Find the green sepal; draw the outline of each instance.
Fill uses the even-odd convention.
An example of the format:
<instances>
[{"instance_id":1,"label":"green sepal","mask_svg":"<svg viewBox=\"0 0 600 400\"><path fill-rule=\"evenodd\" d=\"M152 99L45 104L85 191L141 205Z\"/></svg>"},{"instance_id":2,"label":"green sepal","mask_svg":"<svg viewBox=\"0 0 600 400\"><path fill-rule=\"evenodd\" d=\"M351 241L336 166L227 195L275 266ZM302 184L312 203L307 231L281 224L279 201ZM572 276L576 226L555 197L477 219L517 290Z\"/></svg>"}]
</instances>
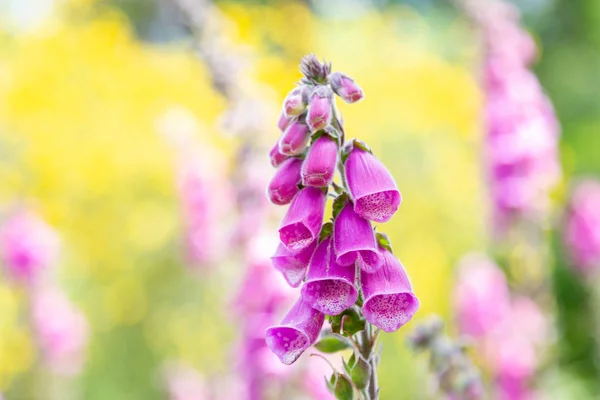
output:
<instances>
[{"instance_id":1,"label":"green sepal","mask_svg":"<svg viewBox=\"0 0 600 400\"><path fill-rule=\"evenodd\" d=\"M319 243L320 243L332 234L333 228L333 223L329 222L327 222L322 226L319 237Z\"/></svg>"},{"instance_id":2,"label":"green sepal","mask_svg":"<svg viewBox=\"0 0 600 400\"><path fill-rule=\"evenodd\" d=\"M348 339L340 335L336 334L330 334L325 336L318 342L314 346L315 348L324 353L335 353L339 351L344 350L351 347L351 344Z\"/></svg>"},{"instance_id":3,"label":"green sepal","mask_svg":"<svg viewBox=\"0 0 600 400\"><path fill-rule=\"evenodd\" d=\"M389 252L393 253L391 242L391 241L387 235L388 234L377 232L376 235L377 242L379 246L389 251Z\"/></svg>"},{"instance_id":4,"label":"green sepal","mask_svg":"<svg viewBox=\"0 0 600 400\"><path fill-rule=\"evenodd\" d=\"M331 137L333 139L337 141L340 137L340 133L339 130L334 127L334 126L330 124L323 129L324 133Z\"/></svg>"},{"instance_id":5,"label":"green sepal","mask_svg":"<svg viewBox=\"0 0 600 400\"><path fill-rule=\"evenodd\" d=\"M339 373L334 373L331 378L335 377L334 384L333 393L337 400L354 400L354 390L350 381L348 377Z\"/></svg>"},{"instance_id":6,"label":"green sepal","mask_svg":"<svg viewBox=\"0 0 600 400\"><path fill-rule=\"evenodd\" d=\"M361 318L357 311L353 308L349 308L340 314L336 316L330 316L330 322L331 326L334 333L342 334L345 336L351 336L365 329L365 324L366 322L364 318Z\"/></svg>"},{"instance_id":7,"label":"green sepal","mask_svg":"<svg viewBox=\"0 0 600 400\"><path fill-rule=\"evenodd\" d=\"M346 371L350 377L352 381L358 389L364 389L368 384L371 374L372 369L370 364L360 355L357 358L354 353L350 358L348 364L344 363L344 367Z\"/></svg>"},{"instance_id":8,"label":"green sepal","mask_svg":"<svg viewBox=\"0 0 600 400\"><path fill-rule=\"evenodd\" d=\"M337 218L337 217L340 213L346 204L349 200L349 197L347 193L342 193L334 200L332 208L333 208L333 218Z\"/></svg>"}]
</instances>

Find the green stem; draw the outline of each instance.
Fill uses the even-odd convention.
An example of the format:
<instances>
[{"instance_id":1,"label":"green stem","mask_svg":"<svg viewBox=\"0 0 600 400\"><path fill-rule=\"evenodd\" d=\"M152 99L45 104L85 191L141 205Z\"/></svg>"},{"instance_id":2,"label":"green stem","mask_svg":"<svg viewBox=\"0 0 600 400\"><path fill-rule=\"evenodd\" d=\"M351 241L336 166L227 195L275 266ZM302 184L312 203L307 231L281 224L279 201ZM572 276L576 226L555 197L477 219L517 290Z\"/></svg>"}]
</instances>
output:
<instances>
[{"instance_id":1,"label":"green stem","mask_svg":"<svg viewBox=\"0 0 600 400\"><path fill-rule=\"evenodd\" d=\"M371 367L369 382L364 394L367 400L378 400L379 388L377 378L377 374L378 356L375 352L377 339L376 335L373 335L371 324L367 323L364 331L360 332L359 337L359 345L362 357L368 362Z\"/></svg>"}]
</instances>

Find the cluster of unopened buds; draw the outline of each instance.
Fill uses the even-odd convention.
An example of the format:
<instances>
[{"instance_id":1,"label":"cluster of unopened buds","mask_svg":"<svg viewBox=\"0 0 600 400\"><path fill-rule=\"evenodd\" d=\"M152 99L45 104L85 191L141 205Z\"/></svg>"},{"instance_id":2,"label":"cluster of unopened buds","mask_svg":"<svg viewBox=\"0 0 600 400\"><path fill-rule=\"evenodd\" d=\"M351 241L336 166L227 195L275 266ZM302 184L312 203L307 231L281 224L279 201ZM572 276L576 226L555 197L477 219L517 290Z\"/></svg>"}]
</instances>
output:
<instances>
[{"instance_id":1,"label":"cluster of unopened buds","mask_svg":"<svg viewBox=\"0 0 600 400\"><path fill-rule=\"evenodd\" d=\"M388 332L394 332L411 319L419 306L403 266L394 256L387 236L374 230L370 221L381 223L388 221L400 206L401 195L391 174L364 143L356 139L346 142L343 124L334 101L334 93L350 104L363 99L363 91L349 76L331 70L331 65L319 62L313 54L302 59L301 68L304 77L285 99L279 127L283 132L270 154L272 165L278 169L268 187L268 198L277 205L291 204L279 228L280 244L272 260L274 266L293 288L302 285L301 296L279 325L270 327L266 331L266 343L284 364L291 364L310 346L317 341L327 315L332 328L316 347L324 352L353 347L356 353L346 367L348 374L335 373L330 380L330 389L338 395L346 389L364 391L366 398L377 398L375 369L377 356L373 350L377 333L373 326ZM330 222L323 223L325 207L328 196L333 198L333 214ZM367 365L367 373L355 379L351 373L357 365ZM341 180L339 184L333 181L337 169Z\"/></svg>"},{"instance_id":2,"label":"cluster of unopened buds","mask_svg":"<svg viewBox=\"0 0 600 400\"><path fill-rule=\"evenodd\" d=\"M443 334L443 321L438 317L433 317L420 324L408 338L409 343L412 348L419 351L429 351L431 368L434 375L434 389L445 393L448 399L474 400L483 398L484 390L479 372L466 353L466 346L461 342L453 341L447 336Z\"/></svg>"}]
</instances>

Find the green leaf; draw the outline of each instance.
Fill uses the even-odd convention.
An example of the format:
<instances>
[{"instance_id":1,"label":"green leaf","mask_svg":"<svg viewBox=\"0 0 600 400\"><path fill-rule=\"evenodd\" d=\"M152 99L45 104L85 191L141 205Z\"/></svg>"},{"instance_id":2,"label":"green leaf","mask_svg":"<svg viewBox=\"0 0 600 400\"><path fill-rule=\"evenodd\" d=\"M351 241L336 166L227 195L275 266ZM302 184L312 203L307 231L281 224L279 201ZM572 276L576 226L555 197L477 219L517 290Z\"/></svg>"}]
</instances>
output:
<instances>
[{"instance_id":1,"label":"green leaf","mask_svg":"<svg viewBox=\"0 0 600 400\"><path fill-rule=\"evenodd\" d=\"M337 217L344 207L348 201L349 200L349 196L345 193L343 193L336 198L333 203L333 218L337 218Z\"/></svg>"},{"instance_id":2,"label":"green leaf","mask_svg":"<svg viewBox=\"0 0 600 400\"><path fill-rule=\"evenodd\" d=\"M377 232L376 235L377 241L380 247L381 247L387 250L392 253L393 253L391 242L388 236L384 233Z\"/></svg>"},{"instance_id":3,"label":"green leaf","mask_svg":"<svg viewBox=\"0 0 600 400\"><path fill-rule=\"evenodd\" d=\"M351 345L347 339L342 336L338 335L328 335L323 338L317 343L313 346L323 353L334 353L351 347Z\"/></svg>"},{"instance_id":4,"label":"green leaf","mask_svg":"<svg viewBox=\"0 0 600 400\"><path fill-rule=\"evenodd\" d=\"M354 396L354 391L351 383L349 379L345 376L339 373L335 373L336 378L334 388L334 394L337 400L353 400Z\"/></svg>"},{"instance_id":5,"label":"green leaf","mask_svg":"<svg viewBox=\"0 0 600 400\"><path fill-rule=\"evenodd\" d=\"M333 230L333 225L331 222L327 222L322 226L319 237L319 243L326 239L326 238L330 236Z\"/></svg>"},{"instance_id":6,"label":"green leaf","mask_svg":"<svg viewBox=\"0 0 600 400\"><path fill-rule=\"evenodd\" d=\"M358 360L355 360L355 364L351 367L349 374L356 387L360 389L364 389L368 385L371 374L371 366L362 356L358 356Z\"/></svg>"}]
</instances>

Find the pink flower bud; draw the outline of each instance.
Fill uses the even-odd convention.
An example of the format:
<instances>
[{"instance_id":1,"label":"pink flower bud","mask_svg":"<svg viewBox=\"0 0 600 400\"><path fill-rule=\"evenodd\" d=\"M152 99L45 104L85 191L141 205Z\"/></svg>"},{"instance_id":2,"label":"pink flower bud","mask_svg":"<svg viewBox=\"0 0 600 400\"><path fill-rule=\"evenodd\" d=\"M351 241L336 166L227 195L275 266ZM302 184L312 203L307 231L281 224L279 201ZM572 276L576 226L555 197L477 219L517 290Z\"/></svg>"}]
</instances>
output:
<instances>
[{"instance_id":1,"label":"pink flower bud","mask_svg":"<svg viewBox=\"0 0 600 400\"><path fill-rule=\"evenodd\" d=\"M58 256L60 242L57 233L34 213L27 211L19 211L8 218L0 229L0 250L3 263L8 273L13 279L29 282L36 279L40 272L54 262Z\"/></svg>"},{"instance_id":2,"label":"pink flower bud","mask_svg":"<svg viewBox=\"0 0 600 400\"><path fill-rule=\"evenodd\" d=\"M288 156L293 156L302 152L308 143L310 135L307 125L298 121L293 121L287 128L280 139L279 144L279 152Z\"/></svg>"},{"instance_id":3,"label":"pink flower bud","mask_svg":"<svg viewBox=\"0 0 600 400\"><path fill-rule=\"evenodd\" d=\"M289 204L295 196L300 190L298 186L301 180L300 172L303 161L297 158L291 158L286 160L276 172L269 184L267 192L269 200L273 203L279 205Z\"/></svg>"},{"instance_id":4,"label":"pink flower bud","mask_svg":"<svg viewBox=\"0 0 600 400\"><path fill-rule=\"evenodd\" d=\"M273 265L277 270L281 272L283 276L289 285L294 288L299 286L304 278L311 258L312 257L316 247L317 241L315 240L306 248L298 252L290 252L284 245L280 243L272 260Z\"/></svg>"},{"instance_id":5,"label":"pink flower bud","mask_svg":"<svg viewBox=\"0 0 600 400\"><path fill-rule=\"evenodd\" d=\"M379 254L374 232L369 221L362 218L354 212L351 202L348 202L334 221L334 246L337 263L344 266L351 266L357 261L361 269L372 271L380 267L383 257Z\"/></svg>"},{"instance_id":6,"label":"pink flower bud","mask_svg":"<svg viewBox=\"0 0 600 400\"><path fill-rule=\"evenodd\" d=\"M279 118L278 123L278 128L283 132L289 125L292 120L291 118L287 117L284 111L282 111Z\"/></svg>"},{"instance_id":7,"label":"pink flower bud","mask_svg":"<svg viewBox=\"0 0 600 400\"><path fill-rule=\"evenodd\" d=\"M304 186L308 186L323 187L328 186L332 183L338 159L338 149L336 141L328 135L323 135L314 142L310 148L307 156L302 166L302 182Z\"/></svg>"},{"instance_id":8,"label":"pink flower bud","mask_svg":"<svg viewBox=\"0 0 600 400\"><path fill-rule=\"evenodd\" d=\"M314 132L324 128L330 123L332 116L332 94L330 90L327 86L318 86L311 95L308 110L307 122L312 132Z\"/></svg>"},{"instance_id":9,"label":"pink flower bud","mask_svg":"<svg viewBox=\"0 0 600 400\"><path fill-rule=\"evenodd\" d=\"M393 178L385 166L374 156L369 152L355 146L347 158L345 165L345 173L347 180L350 193L355 203L355 212L362 217L379 223L386 222L390 219L397 210L401 202L401 195L397 187Z\"/></svg>"},{"instance_id":10,"label":"pink flower bud","mask_svg":"<svg viewBox=\"0 0 600 400\"><path fill-rule=\"evenodd\" d=\"M304 249L310 245L319 235L323 220L326 197L322 190L317 188L307 187L300 191L293 200L281 224L279 231L281 242L291 251L299 251Z\"/></svg>"},{"instance_id":11,"label":"pink flower bud","mask_svg":"<svg viewBox=\"0 0 600 400\"><path fill-rule=\"evenodd\" d=\"M284 110L285 114L288 118L299 115L306 110L308 93L307 94L308 86L301 86L292 90L286 97L284 101Z\"/></svg>"},{"instance_id":12,"label":"pink flower bud","mask_svg":"<svg viewBox=\"0 0 600 400\"><path fill-rule=\"evenodd\" d=\"M282 363L289 365L295 362L308 347L315 343L318 337L324 321L324 315L313 308L301 298L300 298L288 313L283 319L280 325L270 327L266 331L266 342L271 351L278 356Z\"/></svg>"},{"instance_id":13,"label":"pink flower bud","mask_svg":"<svg viewBox=\"0 0 600 400\"><path fill-rule=\"evenodd\" d=\"M419 307L419 300L414 294L408 277L402 265L390 251L380 248L380 253L383 258L382 266L374 272L361 271L361 283L363 295L365 300L362 309L366 319L372 324L387 332L394 332L411 320Z\"/></svg>"},{"instance_id":14,"label":"pink flower bud","mask_svg":"<svg viewBox=\"0 0 600 400\"><path fill-rule=\"evenodd\" d=\"M279 139L275 144L273 148L271 150L269 154L271 164L273 167L277 167L283 163L287 158L288 160L288 156L283 154L279 151Z\"/></svg>"},{"instance_id":15,"label":"pink flower bud","mask_svg":"<svg viewBox=\"0 0 600 400\"><path fill-rule=\"evenodd\" d=\"M354 103L362 99L364 96L362 89L358 86L354 80L348 76L339 72L335 72L329 75L329 82L334 92L339 96L347 103Z\"/></svg>"},{"instance_id":16,"label":"pink flower bud","mask_svg":"<svg viewBox=\"0 0 600 400\"><path fill-rule=\"evenodd\" d=\"M354 285L356 270L354 267L342 266L336 263L332 239L329 237L319 244L311 260L306 282L302 288L302 296L305 301L317 310L327 315L337 315L353 305L358 297L358 293Z\"/></svg>"}]
</instances>

